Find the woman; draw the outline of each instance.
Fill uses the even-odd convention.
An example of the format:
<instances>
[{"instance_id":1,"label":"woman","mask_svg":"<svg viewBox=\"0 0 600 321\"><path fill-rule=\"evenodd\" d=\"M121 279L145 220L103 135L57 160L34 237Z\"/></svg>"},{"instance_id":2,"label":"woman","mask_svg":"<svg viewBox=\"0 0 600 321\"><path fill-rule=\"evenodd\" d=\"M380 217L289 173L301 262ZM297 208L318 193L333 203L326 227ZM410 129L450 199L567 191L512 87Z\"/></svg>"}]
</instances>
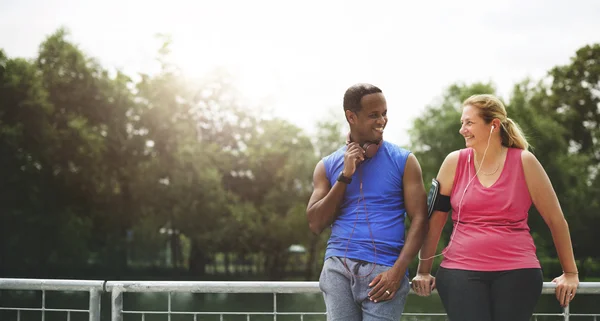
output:
<instances>
[{"instance_id":1,"label":"woman","mask_svg":"<svg viewBox=\"0 0 600 321\"><path fill-rule=\"evenodd\" d=\"M419 256L420 260L417 274L412 281L413 290L420 296L427 296L436 287L449 318L453 321L509 321L529 320L541 293L543 281L541 267L536 255L535 248L527 223L528 210L533 203L550 229L563 271L562 275L552 280L557 284L556 297L562 306L566 306L574 298L579 282L568 226L548 176L534 155L528 151L528 144L519 127L508 117L504 106L499 99L491 95L474 95L463 103L460 134L465 138L466 148L449 154L441 166L437 178L440 184L440 194L450 196L454 228L448 245L441 254L434 255L448 212L434 211L430 220L430 229ZM435 278L430 274L434 256L445 255Z\"/></svg>"}]
</instances>

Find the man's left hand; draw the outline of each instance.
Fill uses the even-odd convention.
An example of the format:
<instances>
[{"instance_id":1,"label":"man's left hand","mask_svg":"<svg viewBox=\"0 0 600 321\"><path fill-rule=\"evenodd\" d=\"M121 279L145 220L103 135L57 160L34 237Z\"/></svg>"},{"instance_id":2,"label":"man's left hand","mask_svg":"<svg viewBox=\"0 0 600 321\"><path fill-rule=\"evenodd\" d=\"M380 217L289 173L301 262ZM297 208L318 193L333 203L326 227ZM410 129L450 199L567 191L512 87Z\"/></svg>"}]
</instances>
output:
<instances>
[{"instance_id":1,"label":"man's left hand","mask_svg":"<svg viewBox=\"0 0 600 321\"><path fill-rule=\"evenodd\" d=\"M378 275L373 279L369 285L372 288L368 295L370 300L376 302L384 301L393 299L403 280L403 274L397 273L393 268Z\"/></svg>"}]
</instances>

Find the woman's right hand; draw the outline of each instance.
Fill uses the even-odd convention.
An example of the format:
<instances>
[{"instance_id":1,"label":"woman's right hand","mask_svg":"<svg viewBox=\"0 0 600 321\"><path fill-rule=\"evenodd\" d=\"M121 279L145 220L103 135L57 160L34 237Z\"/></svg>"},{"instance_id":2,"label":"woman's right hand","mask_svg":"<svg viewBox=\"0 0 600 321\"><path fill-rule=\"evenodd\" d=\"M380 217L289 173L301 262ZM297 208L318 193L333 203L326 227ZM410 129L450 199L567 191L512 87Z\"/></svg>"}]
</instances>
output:
<instances>
[{"instance_id":1,"label":"woman's right hand","mask_svg":"<svg viewBox=\"0 0 600 321\"><path fill-rule=\"evenodd\" d=\"M435 277L428 273L418 273L412 280L412 288L418 296L429 296L435 288Z\"/></svg>"}]
</instances>

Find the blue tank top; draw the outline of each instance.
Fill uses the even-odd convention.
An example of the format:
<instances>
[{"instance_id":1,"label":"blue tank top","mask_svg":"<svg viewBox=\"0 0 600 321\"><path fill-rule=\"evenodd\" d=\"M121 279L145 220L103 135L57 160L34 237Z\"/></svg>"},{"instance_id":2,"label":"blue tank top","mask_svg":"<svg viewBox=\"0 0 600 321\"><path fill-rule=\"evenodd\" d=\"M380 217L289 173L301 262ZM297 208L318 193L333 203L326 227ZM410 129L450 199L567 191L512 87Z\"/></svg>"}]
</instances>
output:
<instances>
[{"instance_id":1,"label":"blue tank top","mask_svg":"<svg viewBox=\"0 0 600 321\"><path fill-rule=\"evenodd\" d=\"M363 162L355 172L342 200L339 216L334 220L324 259L334 256L350 258L392 267L398 258L404 244L405 234L405 218L406 214L403 191L403 176L406 162L410 152L392 143L384 141L374 157ZM326 174L331 186L335 184L339 173L343 170L345 145L333 153L323 158ZM359 191L362 180L362 197Z\"/></svg>"}]
</instances>

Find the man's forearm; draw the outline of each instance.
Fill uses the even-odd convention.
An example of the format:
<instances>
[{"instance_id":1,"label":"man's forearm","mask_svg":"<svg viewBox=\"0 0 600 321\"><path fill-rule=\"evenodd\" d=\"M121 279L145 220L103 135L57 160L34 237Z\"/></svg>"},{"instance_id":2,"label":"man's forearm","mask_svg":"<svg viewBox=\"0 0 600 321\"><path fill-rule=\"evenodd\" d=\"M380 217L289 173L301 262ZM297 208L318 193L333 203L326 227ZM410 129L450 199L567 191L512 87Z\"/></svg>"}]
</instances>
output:
<instances>
[{"instance_id":1,"label":"man's forearm","mask_svg":"<svg viewBox=\"0 0 600 321\"><path fill-rule=\"evenodd\" d=\"M393 268L399 272L404 273L410 264L410 262L414 259L421 247L427 234L429 221L426 215L422 215L417 217L416 217L411 221L411 225L407 234L405 244L401 251L399 256L394 265Z\"/></svg>"},{"instance_id":2,"label":"man's forearm","mask_svg":"<svg viewBox=\"0 0 600 321\"><path fill-rule=\"evenodd\" d=\"M338 214L338 211L343 199L346 189L346 184L337 181L327 195L322 199L318 201L309 208L307 212L308 215L309 227L314 234L319 234L329 225L334 221Z\"/></svg>"}]
</instances>

